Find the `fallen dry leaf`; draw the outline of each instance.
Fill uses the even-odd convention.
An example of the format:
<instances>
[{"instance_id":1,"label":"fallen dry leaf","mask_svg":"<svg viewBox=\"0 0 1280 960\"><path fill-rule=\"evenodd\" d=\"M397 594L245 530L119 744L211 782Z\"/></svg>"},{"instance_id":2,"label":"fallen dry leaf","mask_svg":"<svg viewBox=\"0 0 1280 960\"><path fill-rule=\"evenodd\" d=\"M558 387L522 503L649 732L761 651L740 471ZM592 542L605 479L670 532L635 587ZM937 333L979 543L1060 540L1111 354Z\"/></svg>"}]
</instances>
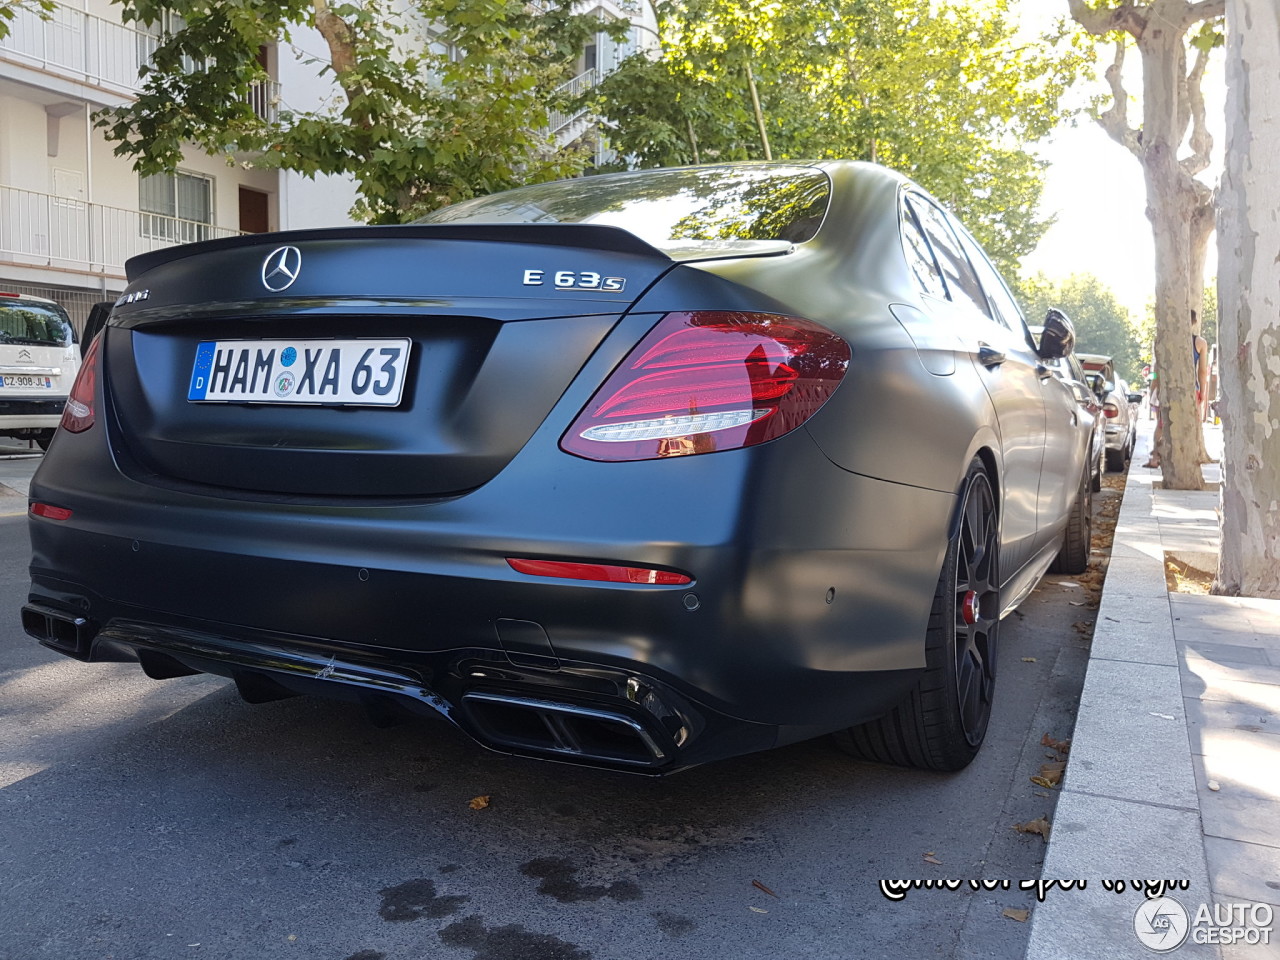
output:
<instances>
[{"instance_id":1,"label":"fallen dry leaf","mask_svg":"<svg viewBox=\"0 0 1280 960\"><path fill-rule=\"evenodd\" d=\"M1026 909L1005 908L1001 916L1021 922L1025 922L1028 920L1030 911Z\"/></svg>"},{"instance_id":2,"label":"fallen dry leaf","mask_svg":"<svg viewBox=\"0 0 1280 960\"><path fill-rule=\"evenodd\" d=\"M753 879L752 884L753 887L760 890L773 897L780 899L776 893L759 881Z\"/></svg>"},{"instance_id":3,"label":"fallen dry leaf","mask_svg":"<svg viewBox=\"0 0 1280 960\"><path fill-rule=\"evenodd\" d=\"M1174 716L1162 713L1156 712L1149 712L1149 715L1162 719L1169 720L1175 720Z\"/></svg>"},{"instance_id":4,"label":"fallen dry leaf","mask_svg":"<svg viewBox=\"0 0 1280 960\"><path fill-rule=\"evenodd\" d=\"M749 909L759 914L767 914L768 912L767 910L751 906Z\"/></svg>"},{"instance_id":5,"label":"fallen dry leaf","mask_svg":"<svg viewBox=\"0 0 1280 960\"><path fill-rule=\"evenodd\" d=\"M942 861L938 860L931 852L924 854L923 858L926 862L937 865L942 865Z\"/></svg>"},{"instance_id":6,"label":"fallen dry leaf","mask_svg":"<svg viewBox=\"0 0 1280 960\"><path fill-rule=\"evenodd\" d=\"M1023 657L1021 662L1025 662L1032 663L1037 662L1037 658L1033 657Z\"/></svg>"},{"instance_id":7,"label":"fallen dry leaf","mask_svg":"<svg viewBox=\"0 0 1280 960\"><path fill-rule=\"evenodd\" d=\"M1213 779L1209 780L1207 785L1209 790L1215 792L1220 791L1221 787L1219 782Z\"/></svg>"},{"instance_id":8,"label":"fallen dry leaf","mask_svg":"<svg viewBox=\"0 0 1280 960\"><path fill-rule=\"evenodd\" d=\"M1070 738L1062 740L1055 740L1046 733L1042 735L1041 744L1054 750L1061 754L1065 754L1069 753L1071 742Z\"/></svg>"},{"instance_id":9,"label":"fallen dry leaf","mask_svg":"<svg viewBox=\"0 0 1280 960\"><path fill-rule=\"evenodd\" d=\"M469 807L473 810L481 810L487 808L490 804L490 795L482 795L472 798L469 802Z\"/></svg>"},{"instance_id":10,"label":"fallen dry leaf","mask_svg":"<svg viewBox=\"0 0 1280 960\"><path fill-rule=\"evenodd\" d=\"M1079 633L1083 634L1088 633L1093 629L1093 621L1078 621L1073 624L1073 628Z\"/></svg>"},{"instance_id":11,"label":"fallen dry leaf","mask_svg":"<svg viewBox=\"0 0 1280 960\"><path fill-rule=\"evenodd\" d=\"M1051 825L1051 823L1043 816L1036 819L1022 823L1015 824L1014 829L1021 833L1027 833L1038 834L1048 841Z\"/></svg>"},{"instance_id":12,"label":"fallen dry leaf","mask_svg":"<svg viewBox=\"0 0 1280 960\"><path fill-rule=\"evenodd\" d=\"M1033 791L1033 795L1042 798L1048 798L1052 795L1048 793L1043 793L1039 791Z\"/></svg>"},{"instance_id":13,"label":"fallen dry leaf","mask_svg":"<svg viewBox=\"0 0 1280 960\"><path fill-rule=\"evenodd\" d=\"M1038 773L1030 777L1031 782L1043 787L1052 788L1058 786L1065 770L1066 761L1052 761L1042 764Z\"/></svg>"}]
</instances>

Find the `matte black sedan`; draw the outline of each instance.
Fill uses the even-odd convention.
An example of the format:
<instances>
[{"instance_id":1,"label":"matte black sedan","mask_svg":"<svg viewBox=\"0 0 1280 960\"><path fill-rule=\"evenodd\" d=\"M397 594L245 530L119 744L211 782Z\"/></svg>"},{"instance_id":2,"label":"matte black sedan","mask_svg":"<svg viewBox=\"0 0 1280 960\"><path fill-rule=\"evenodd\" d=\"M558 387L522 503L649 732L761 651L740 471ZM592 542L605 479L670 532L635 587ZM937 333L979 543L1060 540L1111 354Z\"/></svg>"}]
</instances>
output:
<instances>
[{"instance_id":1,"label":"matte black sedan","mask_svg":"<svg viewBox=\"0 0 1280 960\"><path fill-rule=\"evenodd\" d=\"M981 746L991 709L999 624L1052 564L1079 570L1087 557L1087 425L1071 392L1042 363L1072 348L1070 323L1051 317L1038 351L1007 288L963 226L909 180L871 164L832 162L655 170L534 186L458 204L409 226L340 228L223 239L141 255L128 263L130 284L92 345L52 447L31 486L32 585L23 626L45 645L84 662L135 660L154 679L204 672L230 677L251 703L307 692L360 700L382 719L409 709L440 716L495 750L655 774L833 732L859 756L941 770L962 768Z\"/></svg>"}]
</instances>

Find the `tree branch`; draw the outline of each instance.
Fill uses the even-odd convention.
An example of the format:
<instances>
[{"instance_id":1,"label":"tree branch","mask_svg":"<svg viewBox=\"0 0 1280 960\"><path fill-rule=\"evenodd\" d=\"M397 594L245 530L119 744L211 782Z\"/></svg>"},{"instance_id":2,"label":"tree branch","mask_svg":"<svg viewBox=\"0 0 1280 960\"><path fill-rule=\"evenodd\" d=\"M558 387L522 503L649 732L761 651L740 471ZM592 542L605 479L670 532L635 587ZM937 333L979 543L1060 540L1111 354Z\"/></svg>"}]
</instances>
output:
<instances>
[{"instance_id":1,"label":"tree branch","mask_svg":"<svg viewBox=\"0 0 1280 960\"><path fill-rule=\"evenodd\" d=\"M1225 12L1225 0L1203 0L1190 4L1183 19L1183 26L1186 30L1198 22L1223 16Z\"/></svg>"},{"instance_id":2,"label":"tree branch","mask_svg":"<svg viewBox=\"0 0 1280 960\"><path fill-rule=\"evenodd\" d=\"M1099 36L1118 30L1127 32L1136 38L1140 38L1147 25L1146 9L1135 6L1133 0L1125 0L1116 7L1097 9L1089 7L1085 0L1067 0L1071 17L1092 35ZM1217 3L1220 7L1226 0L1205 0L1205 3Z\"/></svg>"},{"instance_id":3,"label":"tree branch","mask_svg":"<svg viewBox=\"0 0 1280 960\"><path fill-rule=\"evenodd\" d=\"M357 63L354 32L348 23L332 11L327 0L312 0L316 28L324 38L330 50L330 62L340 83L344 81L344 75L355 69Z\"/></svg>"},{"instance_id":4,"label":"tree branch","mask_svg":"<svg viewBox=\"0 0 1280 960\"><path fill-rule=\"evenodd\" d=\"M1209 166L1213 140L1206 123L1206 114L1202 88L1202 81L1208 58L1208 50L1200 49L1197 54L1196 60L1185 81L1185 95L1183 99L1190 113L1192 128L1189 144L1193 152L1191 156L1183 159L1180 164L1184 172L1192 178Z\"/></svg>"},{"instance_id":5,"label":"tree branch","mask_svg":"<svg viewBox=\"0 0 1280 960\"><path fill-rule=\"evenodd\" d=\"M1111 138L1131 152L1139 160L1143 160L1143 151L1140 132L1128 125L1128 94L1124 87L1122 74L1125 55L1125 38L1117 38L1113 63L1106 70L1104 76L1111 90L1112 106L1097 117L1098 122Z\"/></svg>"}]
</instances>

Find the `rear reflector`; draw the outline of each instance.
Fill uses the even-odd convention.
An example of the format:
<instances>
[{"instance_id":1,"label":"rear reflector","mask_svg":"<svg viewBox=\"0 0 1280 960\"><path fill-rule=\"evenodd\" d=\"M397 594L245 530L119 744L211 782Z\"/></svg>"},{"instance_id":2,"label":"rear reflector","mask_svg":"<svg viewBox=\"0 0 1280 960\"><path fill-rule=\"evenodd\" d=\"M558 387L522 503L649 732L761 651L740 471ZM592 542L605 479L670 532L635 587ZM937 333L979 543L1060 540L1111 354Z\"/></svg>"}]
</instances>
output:
<instances>
[{"instance_id":1,"label":"rear reflector","mask_svg":"<svg viewBox=\"0 0 1280 960\"><path fill-rule=\"evenodd\" d=\"M36 502L31 504L30 511L32 515L58 521L63 521L69 519L72 515L72 510L43 503Z\"/></svg>"},{"instance_id":2,"label":"rear reflector","mask_svg":"<svg viewBox=\"0 0 1280 960\"><path fill-rule=\"evenodd\" d=\"M507 558L508 564L518 572L531 575L567 579L638 584L679 585L692 583L692 578L687 575L658 569L574 562Z\"/></svg>"},{"instance_id":3,"label":"rear reflector","mask_svg":"<svg viewBox=\"0 0 1280 960\"><path fill-rule=\"evenodd\" d=\"M1106 418L1117 418L1119 415L1119 409L1116 404L1108 402L1104 407L1104 414Z\"/></svg>"},{"instance_id":4,"label":"rear reflector","mask_svg":"<svg viewBox=\"0 0 1280 960\"><path fill-rule=\"evenodd\" d=\"M801 425L823 405L844 376L851 354L846 341L820 325L800 318L767 314L717 311L667 313L604 383L561 439L561 449L585 458L604 461L640 460L711 452L753 445L780 437Z\"/></svg>"},{"instance_id":5,"label":"rear reflector","mask_svg":"<svg viewBox=\"0 0 1280 960\"><path fill-rule=\"evenodd\" d=\"M72 433L82 432L90 428L95 421L94 405L95 401L97 374L102 337L101 331L93 340L89 347L65 405L60 425L64 429Z\"/></svg>"}]
</instances>

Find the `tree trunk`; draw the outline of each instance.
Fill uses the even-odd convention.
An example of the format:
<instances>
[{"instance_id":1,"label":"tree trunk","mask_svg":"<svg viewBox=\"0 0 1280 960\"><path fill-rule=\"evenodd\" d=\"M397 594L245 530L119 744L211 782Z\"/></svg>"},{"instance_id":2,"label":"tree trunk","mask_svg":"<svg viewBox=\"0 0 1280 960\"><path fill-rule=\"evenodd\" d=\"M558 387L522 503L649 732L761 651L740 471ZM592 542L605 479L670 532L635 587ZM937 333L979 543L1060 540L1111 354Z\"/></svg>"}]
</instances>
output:
<instances>
[{"instance_id":1,"label":"tree trunk","mask_svg":"<svg viewBox=\"0 0 1280 960\"><path fill-rule=\"evenodd\" d=\"M1201 428L1196 402L1191 319L1191 238L1189 226L1195 203L1194 194L1178 162L1177 153L1182 129L1178 121L1179 92L1183 79L1181 67L1184 35L1162 23L1151 23L1137 42L1143 59L1144 121L1142 133L1143 165L1156 254L1156 362L1159 380L1160 414L1163 425L1159 451L1165 488L1195 490L1204 488L1200 462L1202 443L1195 435Z\"/></svg>"},{"instance_id":2,"label":"tree trunk","mask_svg":"<svg viewBox=\"0 0 1280 960\"><path fill-rule=\"evenodd\" d=\"M1220 376L1222 381L1224 441L1220 561L1214 593L1280 598L1280 313L1277 302L1280 280L1280 228L1275 211L1280 208L1280 14L1273 0L1228 0L1227 113L1227 157L1219 211Z\"/></svg>"},{"instance_id":3,"label":"tree trunk","mask_svg":"<svg viewBox=\"0 0 1280 960\"><path fill-rule=\"evenodd\" d=\"M754 75L752 69L750 58L745 59L745 69L756 121L762 145L764 160L772 161L771 149L763 116Z\"/></svg>"}]
</instances>

